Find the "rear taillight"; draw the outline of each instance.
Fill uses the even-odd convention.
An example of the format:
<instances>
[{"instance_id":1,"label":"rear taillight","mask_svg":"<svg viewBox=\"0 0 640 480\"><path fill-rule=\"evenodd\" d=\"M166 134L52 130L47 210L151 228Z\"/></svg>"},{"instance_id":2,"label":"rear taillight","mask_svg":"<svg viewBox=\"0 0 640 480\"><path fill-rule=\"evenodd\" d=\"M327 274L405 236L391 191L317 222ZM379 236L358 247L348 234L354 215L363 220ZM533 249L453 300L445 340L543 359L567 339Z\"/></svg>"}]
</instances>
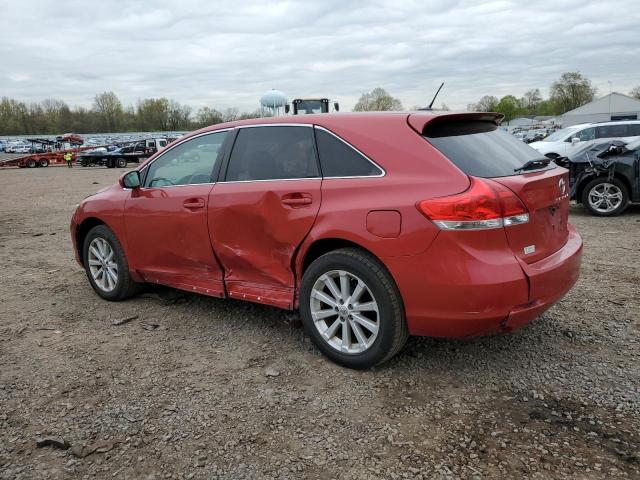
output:
<instances>
[{"instance_id":1,"label":"rear taillight","mask_svg":"<svg viewBox=\"0 0 640 480\"><path fill-rule=\"evenodd\" d=\"M499 228L528 222L529 214L522 202L512 191L496 182L489 180L470 177L471 184L468 190L459 194L423 200L417 204L418 210L442 229L470 230Z\"/></svg>"}]
</instances>

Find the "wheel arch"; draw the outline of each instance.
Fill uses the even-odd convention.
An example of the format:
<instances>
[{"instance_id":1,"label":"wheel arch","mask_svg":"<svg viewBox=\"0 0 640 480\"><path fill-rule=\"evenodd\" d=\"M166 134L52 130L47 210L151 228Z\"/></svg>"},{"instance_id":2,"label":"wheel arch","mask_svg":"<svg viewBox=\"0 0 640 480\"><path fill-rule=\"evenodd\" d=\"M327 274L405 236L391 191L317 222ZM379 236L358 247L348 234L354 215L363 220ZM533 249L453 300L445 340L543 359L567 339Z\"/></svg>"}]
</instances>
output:
<instances>
[{"instance_id":1,"label":"wheel arch","mask_svg":"<svg viewBox=\"0 0 640 480\"><path fill-rule=\"evenodd\" d=\"M299 272L301 276L312 262L321 256L331 251L343 248L357 248L362 250L373 256L382 263L379 257L362 245L354 241L336 237L330 237L328 238L322 238L314 240L305 250L302 254Z\"/></svg>"},{"instance_id":2,"label":"wheel arch","mask_svg":"<svg viewBox=\"0 0 640 480\"><path fill-rule=\"evenodd\" d=\"M96 226L101 225L109 226L104 221L96 217L87 217L79 224L76 230L76 246L78 253L78 257L84 265L84 260L83 251L84 241L86 237L90 230Z\"/></svg>"},{"instance_id":3,"label":"wheel arch","mask_svg":"<svg viewBox=\"0 0 640 480\"><path fill-rule=\"evenodd\" d=\"M398 282L395 277L381 257L371 250L363 245L364 242L359 242L355 239L349 239L338 236L321 237L314 239L307 245L303 245L299 251L294 266L296 274L296 282L295 291L294 308L298 308L299 300L299 295L303 274L312 262L321 256L332 251L344 248L356 248L370 255L378 261L382 267L389 275L399 292Z\"/></svg>"}]
</instances>

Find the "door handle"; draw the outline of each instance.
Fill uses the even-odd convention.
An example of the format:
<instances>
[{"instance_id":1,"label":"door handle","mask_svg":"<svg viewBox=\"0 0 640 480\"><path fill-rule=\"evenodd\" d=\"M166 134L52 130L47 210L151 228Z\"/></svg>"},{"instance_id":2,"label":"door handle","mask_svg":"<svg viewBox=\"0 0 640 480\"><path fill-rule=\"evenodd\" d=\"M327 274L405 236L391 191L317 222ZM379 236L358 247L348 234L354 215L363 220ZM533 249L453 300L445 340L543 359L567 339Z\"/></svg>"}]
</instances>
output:
<instances>
[{"instance_id":1,"label":"door handle","mask_svg":"<svg viewBox=\"0 0 640 480\"><path fill-rule=\"evenodd\" d=\"M283 204L293 206L297 206L308 205L312 203L312 199L310 198L289 198L281 200Z\"/></svg>"},{"instance_id":2,"label":"door handle","mask_svg":"<svg viewBox=\"0 0 640 480\"><path fill-rule=\"evenodd\" d=\"M205 204L204 200L200 199L189 199L184 201L183 206L188 209L195 209L204 208Z\"/></svg>"},{"instance_id":3,"label":"door handle","mask_svg":"<svg viewBox=\"0 0 640 480\"><path fill-rule=\"evenodd\" d=\"M282 197L281 202L285 205L293 207L300 207L312 204L313 200L309 193L296 192L294 193L288 194Z\"/></svg>"}]
</instances>

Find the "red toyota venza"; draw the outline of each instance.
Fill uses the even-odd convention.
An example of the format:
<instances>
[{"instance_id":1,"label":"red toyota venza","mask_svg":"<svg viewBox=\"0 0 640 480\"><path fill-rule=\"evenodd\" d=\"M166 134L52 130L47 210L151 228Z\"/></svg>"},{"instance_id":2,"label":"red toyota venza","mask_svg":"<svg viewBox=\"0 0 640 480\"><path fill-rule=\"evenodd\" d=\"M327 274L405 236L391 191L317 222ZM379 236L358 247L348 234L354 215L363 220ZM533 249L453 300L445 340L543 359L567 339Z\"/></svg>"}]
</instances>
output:
<instances>
[{"instance_id":1,"label":"red toyota venza","mask_svg":"<svg viewBox=\"0 0 640 480\"><path fill-rule=\"evenodd\" d=\"M578 279L582 249L581 237L569 223L568 172L499 128L500 115L491 113L417 113L328 114L278 117L222 124L199 130L175 142L120 178L119 183L83 200L71 218L71 233L77 258L97 294L107 300L122 300L134 294L141 283L155 283L210 296L245 300L300 311L304 327L319 349L334 361L351 368L366 368L385 361L401 350L408 336L465 337L513 330L531 321L565 295Z\"/></svg>"}]
</instances>

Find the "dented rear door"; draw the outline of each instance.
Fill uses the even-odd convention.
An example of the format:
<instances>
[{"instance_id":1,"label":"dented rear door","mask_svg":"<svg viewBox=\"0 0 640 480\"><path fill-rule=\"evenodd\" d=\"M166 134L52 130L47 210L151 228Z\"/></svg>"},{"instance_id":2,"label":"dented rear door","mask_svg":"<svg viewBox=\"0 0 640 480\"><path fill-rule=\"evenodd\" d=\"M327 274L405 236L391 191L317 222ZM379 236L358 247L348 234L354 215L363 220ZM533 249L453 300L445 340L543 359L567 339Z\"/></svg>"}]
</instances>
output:
<instances>
[{"instance_id":1,"label":"dented rear door","mask_svg":"<svg viewBox=\"0 0 640 480\"><path fill-rule=\"evenodd\" d=\"M313 147L312 128L275 125L240 129L221 181L216 184L209 195L208 219L211 241L218 259L223 264L225 285L229 297L269 304L284 308L291 308L293 304L295 281L292 265L295 252L314 224L321 202L321 180Z\"/></svg>"}]
</instances>

